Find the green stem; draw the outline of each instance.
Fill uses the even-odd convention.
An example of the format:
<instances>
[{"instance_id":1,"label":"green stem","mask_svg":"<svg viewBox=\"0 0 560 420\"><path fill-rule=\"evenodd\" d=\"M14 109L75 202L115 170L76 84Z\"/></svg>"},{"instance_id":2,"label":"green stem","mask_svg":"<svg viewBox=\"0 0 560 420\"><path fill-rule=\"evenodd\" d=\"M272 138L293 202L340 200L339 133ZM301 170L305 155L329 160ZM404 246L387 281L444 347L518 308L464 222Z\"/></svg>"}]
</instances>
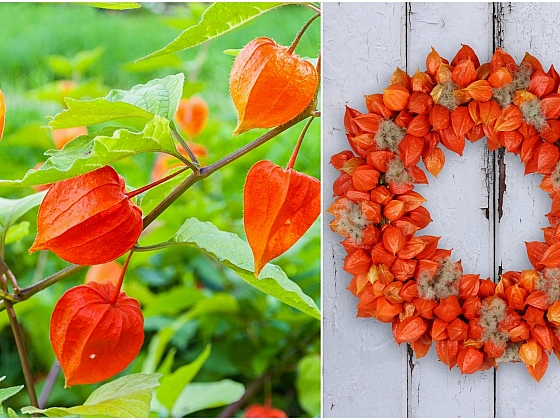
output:
<instances>
[{"instance_id":1,"label":"green stem","mask_svg":"<svg viewBox=\"0 0 560 420\"><path fill-rule=\"evenodd\" d=\"M193 173L180 184L153 209L149 214L144 217L143 222L143 230L148 226L176 200L189 188L196 182L200 179Z\"/></svg>"},{"instance_id":2,"label":"green stem","mask_svg":"<svg viewBox=\"0 0 560 420\"><path fill-rule=\"evenodd\" d=\"M316 19L321 15L319 10L305 25L304 25L292 43L287 52L288 54L292 54L297 46L303 35L307 29L315 19Z\"/></svg>"},{"instance_id":3,"label":"green stem","mask_svg":"<svg viewBox=\"0 0 560 420\"><path fill-rule=\"evenodd\" d=\"M196 156L192 151L188 145L188 144L178 132L173 128L171 128L171 132L173 136L181 145L187 153L191 159L193 161L191 162L187 160L188 161L190 166L194 173L198 173L199 170L201 166Z\"/></svg>"},{"instance_id":4,"label":"green stem","mask_svg":"<svg viewBox=\"0 0 560 420\"><path fill-rule=\"evenodd\" d=\"M88 266L75 265L71 265L56 273L31 286L21 289L18 294L14 294L15 300L16 302L23 301L28 299L35 294L58 282L67 278L74 274L84 270Z\"/></svg>"},{"instance_id":5,"label":"green stem","mask_svg":"<svg viewBox=\"0 0 560 420\"><path fill-rule=\"evenodd\" d=\"M316 117L311 117L306 124L300 135L292 153L291 157L288 163L286 170L291 169L293 169L298 154L302 143L306 133L310 125L314 119Z\"/></svg>"},{"instance_id":6,"label":"green stem","mask_svg":"<svg viewBox=\"0 0 560 420\"><path fill-rule=\"evenodd\" d=\"M133 246L132 250L136 252L149 252L158 250L166 248L172 245L164 241L164 243L160 243L152 245L146 246L141 246L137 245Z\"/></svg>"},{"instance_id":7,"label":"green stem","mask_svg":"<svg viewBox=\"0 0 560 420\"><path fill-rule=\"evenodd\" d=\"M12 284L13 290L14 288L14 293L17 293L20 289L18 285L17 281L15 277L8 266L7 265L4 260L3 257L0 257L0 268L3 273L9 277ZM5 291L8 292L7 285L6 283L6 286Z\"/></svg>"},{"instance_id":8,"label":"green stem","mask_svg":"<svg viewBox=\"0 0 560 420\"><path fill-rule=\"evenodd\" d=\"M201 168L199 173L192 173L167 196L147 215L143 218L143 229L150 225L154 220L170 206L187 190L195 183L203 179L230 163L246 154L305 119L310 117L315 109L316 101L313 101L304 112L297 117L283 125L275 128L271 130L247 145L209 166ZM22 289L16 294L10 295L14 303L26 300L35 294L56 283L86 268L88 266L72 265L28 287ZM9 299L4 299L0 301L0 311L7 308L6 303ZM143 247L134 247L134 251L141 251Z\"/></svg>"}]
</instances>

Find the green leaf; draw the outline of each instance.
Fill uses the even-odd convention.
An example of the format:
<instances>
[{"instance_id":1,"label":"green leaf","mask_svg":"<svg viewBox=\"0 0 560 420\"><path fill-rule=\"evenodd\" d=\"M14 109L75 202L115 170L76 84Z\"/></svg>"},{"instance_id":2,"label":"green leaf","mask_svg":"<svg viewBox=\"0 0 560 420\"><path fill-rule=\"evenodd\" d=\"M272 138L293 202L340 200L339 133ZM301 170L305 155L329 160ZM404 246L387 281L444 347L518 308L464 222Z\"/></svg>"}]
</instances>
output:
<instances>
[{"instance_id":1,"label":"green leaf","mask_svg":"<svg viewBox=\"0 0 560 420\"><path fill-rule=\"evenodd\" d=\"M195 218L191 218L186 221L173 238L160 246L185 245L201 249L214 259L230 268L249 284L261 291L272 296L289 305L315 318L320 320L320 312L313 300L303 292L297 284L289 279L280 267L271 264L267 264L257 279L254 274L254 264L252 252L248 244L242 240L235 234L221 231L214 225L208 222L202 222Z\"/></svg>"},{"instance_id":2,"label":"green leaf","mask_svg":"<svg viewBox=\"0 0 560 420\"><path fill-rule=\"evenodd\" d=\"M29 195L19 199L8 199L0 197L0 232L2 232L5 228L10 226L31 209L39 205L46 194L46 191L42 191L34 194Z\"/></svg>"},{"instance_id":3,"label":"green leaf","mask_svg":"<svg viewBox=\"0 0 560 420\"><path fill-rule=\"evenodd\" d=\"M176 75L171 75L161 79L154 79L145 84L136 85L128 91L116 89L109 92L105 97L91 100L78 100L70 98L64 98L68 108L57 114L48 124L53 128L65 128L85 125L86 126L119 119L136 117L148 119L152 119L154 115L159 115L169 120L173 119L181 98L184 80L184 75L180 73Z\"/></svg>"},{"instance_id":4,"label":"green leaf","mask_svg":"<svg viewBox=\"0 0 560 420\"><path fill-rule=\"evenodd\" d=\"M178 398L171 412L171 417L183 417L189 414L200 410L228 405L239 400L245 391L245 387L241 384L227 379L218 382L208 383L191 383L184 388Z\"/></svg>"},{"instance_id":5,"label":"green leaf","mask_svg":"<svg viewBox=\"0 0 560 420\"><path fill-rule=\"evenodd\" d=\"M166 347L169 342L178 330L186 321L183 320L183 323L178 326L177 321L171 326L162 328L152 339L148 347L147 355L142 364L142 371L146 373L152 373L156 371L160 362Z\"/></svg>"},{"instance_id":6,"label":"green leaf","mask_svg":"<svg viewBox=\"0 0 560 420\"><path fill-rule=\"evenodd\" d=\"M178 155L174 144L169 125L169 121L156 115L153 120L147 123L142 132L138 133L125 129L116 129L112 127L108 127L87 135L78 137L70 142L61 150L48 150L45 154L51 157L37 170L29 170L21 180L0 180L0 186L28 186L52 183L80 175L110 164L136 154L150 152L166 152L173 155Z\"/></svg>"},{"instance_id":7,"label":"green leaf","mask_svg":"<svg viewBox=\"0 0 560 420\"><path fill-rule=\"evenodd\" d=\"M85 5L98 8L112 10L123 10L136 9L141 7L140 3L130 2L85 2L83 3L73 3L80 5Z\"/></svg>"},{"instance_id":8,"label":"green leaf","mask_svg":"<svg viewBox=\"0 0 560 420\"><path fill-rule=\"evenodd\" d=\"M172 121L177 110L179 102L181 98L184 80L184 74L180 73L168 76L162 79L154 79L143 85L137 85L128 91L115 89L108 93L106 98L111 101L122 101L137 106L150 112L155 115L159 115Z\"/></svg>"},{"instance_id":9,"label":"green leaf","mask_svg":"<svg viewBox=\"0 0 560 420\"><path fill-rule=\"evenodd\" d=\"M201 21L196 25L186 29L174 40L162 49L136 61L143 60L184 50L195 46L219 36L236 28L270 10L286 4L277 2L240 2L228 3L217 2L208 7L202 16Z\"/></svg>"},{"instance_id":10,"label":"green leaf","mask_svg":"<svg viewBox=\"0 0 560 420\"><path fill-rule=\"evenodd\" d=\"M28 221L24 221L16 225L10 227L7 232L5 241L5 245L12 243L17 242L29 234L29 228L30 224Z\"/></svg>"},{"instance_id":11,"label":"green leaf","mask_svg":"<svg viewBox=\"0 0 560 420\"><path fill-rule=\"evenodd\" d=\"M172 409L174 404L184 388L188 385L200 370L210 354L211 348L209 344L202 353L191 363L181 367L171 374L167 375L162 379L161 384L156 393L158 401L170 410Z\"/></svg>"},{"instance_id":12,"label":"green leaf","mask_svg":"<svg viewBox=\"0 0 560 420\"><path fill-rule=\"evenodd\" d=\"M149 416L149 412L153 389L159 385L158 380L162 374L150 374L138 373L125 376L103 385L95 390L84 403L83 405L68 408L60 407L56 407L45 409L39 409L30 406L22 408L22 413L27 414L39 413L51 417L73 416L104 417L140 417L145 418Z\"/></svg>"},{"instance_id":13,"label":"green leaf","mask_svg":"<svg viewBox=\"0 0 560 420\"><path fill-rule=\"evenodd\" d=\"M130 118L135 117L149 119L153 118L153 114L137 106L124 102L116 102L110 101L104 98L99 98L91 100L78 100L68 97L65 101L67 108L55 116L48 124L54 129L81 126L86 126L124 118Z\"/></svg>"},{"instance_id":14,"label":"green leaf","mask_svg":"<svg viewBox=\"0 0 560 420\"><path fill-rule=\"evenodd\" d=\"M16 386L5 388L0 388L0 404L9 398L13 396L22 390L25 387L22 385L18 386Z\"/></svg>"},{"instance_id":15,"label":"green leaf","mask_svg":"<svg viewBox=\"0 0 560 420\"><path fill-rule=\"evenodd\" d=\"M298 364L297 371L296 388L298 395L298 401L300 405L307 413L311 417L316 417L320 416L321 400L321 362L319 354L313 354L302 358Z\"/></svg>"},{"instance_id":16,"label":"green leaf","mask_svg":"<svg viewBox=\"0 0 560 420\"><path fill-rule=\"evenodd\" d=\"M7 410L9 418L19 418L19 417L15 411L12 408L8 407ZM0 413L1 415L1 411Z\"/></svg>"}]
</instances>

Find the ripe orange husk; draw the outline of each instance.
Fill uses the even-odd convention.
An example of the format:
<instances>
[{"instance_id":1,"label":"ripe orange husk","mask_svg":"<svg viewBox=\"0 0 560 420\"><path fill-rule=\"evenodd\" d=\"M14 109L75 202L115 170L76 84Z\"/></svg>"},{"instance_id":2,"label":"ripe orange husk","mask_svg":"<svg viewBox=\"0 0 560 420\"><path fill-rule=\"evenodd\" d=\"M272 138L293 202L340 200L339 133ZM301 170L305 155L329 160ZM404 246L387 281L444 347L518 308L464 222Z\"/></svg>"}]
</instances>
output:
<instances>
[{"instance_id":1,"label":"ripe orange husk","mask_svg":"<svg viewBox=\"0 0 560 420\"><path fill-rule=\"evenodd\" d=\"M320 213L320 182L316 179L291 169L285 170L269 161L260 161L253 165L247 176L243 193L244 201L244 226L248 241L254 256L254 271L257 276L266 263L282 254L292 246L311 226Z\"/></svg>"},{"instance_id":2,"label":"ripe orange husk","mask_svg":"<svg viewBox=\"0 0 560 420\"><path fill-rule=\"evenodd\" d=\"M288 52L289 48L279 45L269 38L261 37L253 40L244 47L237 56L231 69L229 84L230 92L233 102L238 114L238 124L233 134L237 135L254 128L269 128L281 125L291 120L303 112L313 99L318 85L318 75L314 66L308 61L301 59L297 55Z\"/></svg>"},{"instance_id":3,"label":"ripe orange husk","mask_svg":"<svg viewBox=\"0 0 560 420\"><path fill-rule=\"evenodd\" d=\"M282 410L267 405L253 404L244 410L243 414L243 418L288 418L287 414Z\"/></svg>"},{"instance_id":4,"label":"ripe orange husk","mask_svg":"<svg viewBox=\"0 0 560 420\"><path fill-rule=\"evenodd\" d=\"M137 240L142 230L142 211L128 197L125 190L125 180L121 177L108 165L92 172L73 178L55 183L50 187L39 209L37 220L37 236L29 252L48 249L63 259L72 263L82 265L92 265L101 264L114 260L130 250Z\"/></svg>"},{"instance_id":5,"label":"ripe orange husk","mask_svg":"<svg viewBox=\"0 0 560 420\"><path fill-rule=\"evenodd\" d=\"M50 326L50 338L54 352L65 376L65 386L69 387L74 385L95 383L108 379L125 369L139 353L144 339L143 318L138 301L127 296L122 291L113 305L110 302L115 286L109 282L100 283L93 282L69 289L59 300L54 308Z\"/></svg>"}]
</instances>

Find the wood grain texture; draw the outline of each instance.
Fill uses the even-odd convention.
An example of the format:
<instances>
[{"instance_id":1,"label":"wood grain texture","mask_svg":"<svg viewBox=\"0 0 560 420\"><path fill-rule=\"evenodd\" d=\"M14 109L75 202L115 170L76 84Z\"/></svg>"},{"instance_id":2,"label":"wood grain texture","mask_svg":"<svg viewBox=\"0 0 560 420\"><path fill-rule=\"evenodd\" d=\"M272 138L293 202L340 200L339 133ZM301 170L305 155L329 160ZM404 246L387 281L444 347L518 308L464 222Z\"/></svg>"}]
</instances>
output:
<instances>
[{"instance_id":1,"label":"wood grain texture","mask_svg":"<svg viewBox=\"0 0 560 420\"><path fill-rule=\"evenodd\" d=\"M356 299L346 289L351 279L350 275L343 270L344 249L339 244L342 238L331 231L327 224L333 219L327 214L323 219L323 373L323 391L324 395L323 412L325 417L405 417L407 413L406 404L406 381L407 375L406 346L399 347L394 343L390 326L371 319L356 319ZM361 3L324 3L323 22L324 26L323 47L324 60L323 139L323 189L324 209L332 203L332 185L339 173L329 165L330 156L344 149L349 149L343 124L344 105L366 112L363 94L378 92L388 84L390 77L396 66L404 67L403 52L404 3L378 4L374 7Z\"/></svg>"},{"instance_id":2,"label":"wood grain texture","mask_svg":"<svg viewBox=\"0 0 560 420\"><path fill-rule=\"evenodd\" d=\"M503 215L497 226L496 248L497 266L501 265L504 271L513 270L518 271L532 268L527 257L524 241L544 241L541 228L549 225L544 215L550 211L551 199L538 187L543 177L537 174L523 175L524 168L517 156L506 154L504 160L506 167L506 189L503 202ZM503 48L518 62L522 59L526 51L540 59L546 72L552 63L560 68L560 51L558 47L560 40L560 30L557 23L560 16L560 3L512 3L503 9ZM530 376L523 364L505 364L500 366L496 374L496 417L556 417L560 411L560 364L555 356L551 354L547 371L540 383L536 383Z\"/></svg>"},{"instance_id":3,"label":"wood grain texture","mask_svg":"<svg viewBox=\"0 0 560 420\"><path fill-rule=\"evenodd\" d=\"M323 230L323 412L326 417L555 417L560 411L560 365L555 356L551 355L548 371L539 385L530 377L523 364L503 364L497 371L491 370L473 375L461 375L457 367L451 371L437 360L434 349L423 359L408 357L407 348L395 344L389 326L371 319L355 319L357 300L346 289L352 276L342 270L345 253L339 242L342 238L331 231L328 224L333 218L325 214ZM553 62L560 68L559 30L560 4L546 3L502 3L503 16L497 16L492 3L325 3L323 12L324 38L323 198L325 209L332 203L332 185L338 174L328 163L331 155L349 148L342 123L345 104L365 112L363 94L381 93L397 65L412 75L416 68L425 69L425 58L432 45L444 57L451 60L462 42L473 47L482 62L488 61L498 43L519 62L526 51L539 58L546 69ZM523 176L523 168L517 156L505 155L505 186L501 220L498 215L497 156L487 153L485 140L474 144L467 143L463 157L446 151L446 164L437 181L429 175L430 185L415 187L429 201L425 204L435 221L420 233L441 236L440 247L453 248L453 260L461 259L465 273L475 273L497 280L498 270L520 270L530 268L523 241L543 240L540 228L549 224L544 216L550 209L550 198L537 187L541 179L538 175ZM494 32L497 19L501 33Z\"/></svg>"},{"instance_id":4,"label":"wood grain texture","mask_svg":"<svg viewBox=\"0 0 560 420\"><path fill-rule=\"evenodd\" d=\"M468 140L462 157L445 149L446 163L437 180L428 173L429 185L419 185L414 188L427 199L425 206L430 212L433 222L417 234L440 236L439 248L453 249L452 260L462 260L464 273L478 273L484 278L493 275L493 218L489 217L492 171L486 144L482 141L472 144ZM410 3L407 43L408 74L413 74L417 69L426 70L426 57L433 46L439 54L450 62L463 43L471 46L483 62L488 61L490 49L491 21L488 3ZM412 417L492 417L494 408L494 383L493 372L478 372L472 375L462 375L457 366L451 370L437 359L434 344L426 357L414 361L414 367L410 372L408 414Z\"/></svg>"}]
</instances>

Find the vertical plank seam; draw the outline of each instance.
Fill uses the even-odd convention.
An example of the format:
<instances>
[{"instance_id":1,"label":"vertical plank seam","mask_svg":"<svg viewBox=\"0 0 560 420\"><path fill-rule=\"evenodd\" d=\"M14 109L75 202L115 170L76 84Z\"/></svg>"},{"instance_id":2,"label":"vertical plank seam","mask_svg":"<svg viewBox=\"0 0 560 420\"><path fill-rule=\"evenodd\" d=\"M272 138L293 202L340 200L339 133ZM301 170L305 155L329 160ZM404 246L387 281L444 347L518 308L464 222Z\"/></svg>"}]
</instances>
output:
<instances>
[{"instance_id":1,"label":"vertical plank seam","mask_svg":"<svg viewBox=\"0 0 560 420\"><path fill-rule=\"evenodd\" d=\"M503 197L506 187L505 178L506 174L505 172L504 151L499 149L498 153L492 151L492 166L491 189L489 189L489 196L492 191L491 198L493 206L492 216L493 244L493 253L492 262L494 282L498 280L502 270L501 263L497 267L498 261L497 245L498 239L498 228L503 212ZM504 44L504 3L492 2L493 34L493 53L498 47L503 48ZM493 378L493 417L496 418L497 414L497 373L494 367ZM498 180L496 180L496 174L498 174ZM498 269L496 276L496 268Z\"/></svg>"},{"instance_id":2,"label":"vertical plank seam","mask_svg":"<svg viewBox=\"0 0 560 420\"><path fill-rule=\"evenodd\" d=\"M406 373L407 371L406 380L406 417L408 418L412 416L410 403L412 380L412 374L414 366L413 359L413 352L409 342L407 345L407 360ZM405 2L404 19L404 65L406 73L408 74L408 50L409 32L411 23L410 19L411 11L411 2Z\"/></svg>"}]
</instances>

